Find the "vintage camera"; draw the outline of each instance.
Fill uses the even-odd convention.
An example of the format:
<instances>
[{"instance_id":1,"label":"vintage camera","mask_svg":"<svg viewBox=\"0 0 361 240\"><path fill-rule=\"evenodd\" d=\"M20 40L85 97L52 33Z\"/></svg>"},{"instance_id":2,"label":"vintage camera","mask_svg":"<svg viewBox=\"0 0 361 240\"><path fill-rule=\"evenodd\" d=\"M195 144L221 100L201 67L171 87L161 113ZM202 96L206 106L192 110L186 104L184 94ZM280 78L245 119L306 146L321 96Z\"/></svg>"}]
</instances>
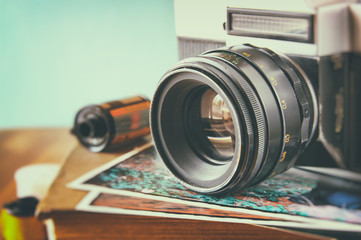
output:
<instances>
[{"instance_id":1,"label":"vintage camera","mask_svg":"<svg viewBox=\"0 0 361 240\"><path fill-rule=\"evenodd\" d=\"M176 27L181 61L163 76L155 93L151 108L151 131L158 152L169 169L184 185L195 191L212 194L230 193L260 182L267 178L283 172L296 164L308 164L312 166L328 166L361 172L361 4L354 1L286 1L282 0L264 1L259 0L218 2L214 5L206 1L175 1Z\"/></svg>"}]
</instances>

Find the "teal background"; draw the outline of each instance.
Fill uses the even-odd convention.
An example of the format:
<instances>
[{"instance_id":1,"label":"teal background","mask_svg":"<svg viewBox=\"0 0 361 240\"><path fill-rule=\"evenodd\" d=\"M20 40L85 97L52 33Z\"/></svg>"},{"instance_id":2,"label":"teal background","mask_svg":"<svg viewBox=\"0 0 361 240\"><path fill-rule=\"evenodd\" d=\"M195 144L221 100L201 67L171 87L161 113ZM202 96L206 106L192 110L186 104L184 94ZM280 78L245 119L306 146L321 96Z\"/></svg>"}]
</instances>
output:
<instances>
[{"instance_id":1,"label":"teal background","mask_svg":"<svg viewBox=\"0 0 361 240\"><path fill-rule=\"evenodd\" d=\"M141 0L64 0L0 1L0 128L72 126L77 111L82 107L91 104L98 104L135 95L145 95L151 99L159 79L166 71L177 62L177 49L174 22L173 0L155 0L151 1Z\"/></svg>"}]
</instances>

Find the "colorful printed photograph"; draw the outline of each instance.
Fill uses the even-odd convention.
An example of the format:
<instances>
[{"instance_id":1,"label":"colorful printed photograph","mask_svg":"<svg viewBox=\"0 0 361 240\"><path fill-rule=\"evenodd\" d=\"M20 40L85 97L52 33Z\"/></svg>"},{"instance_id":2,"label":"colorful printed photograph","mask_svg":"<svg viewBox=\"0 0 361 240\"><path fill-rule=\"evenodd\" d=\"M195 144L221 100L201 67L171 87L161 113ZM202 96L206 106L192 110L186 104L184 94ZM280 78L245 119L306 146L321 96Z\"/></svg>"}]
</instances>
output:
<instances>
[{"instance_id":1,"label":"colorful printed photograph","mask_svg":"<svg viewBox=\"0 0 361 240\"><path fill-rule=\"evenodd\" d=\"M260 211L266 213L276 213L294 216L307 217L311 219L329 220L341 223L349 223L361 229L361 184L356 182L347 182L347 180L332 177L294 168L282 174L266 180L259 184L229 196L219 197L201 194L191 191L179 183L167 170L152 145L111 166L104 168L98 173L94 172L82 178L78 188L111 190L120 194L126 192L140 193L144 197L159 196L168 199L176 199L191 202L207 203L209 205L229 207L231 209L247 209ZM102 200L106 199L103 195Z\"/></svg>"}]
</instances>

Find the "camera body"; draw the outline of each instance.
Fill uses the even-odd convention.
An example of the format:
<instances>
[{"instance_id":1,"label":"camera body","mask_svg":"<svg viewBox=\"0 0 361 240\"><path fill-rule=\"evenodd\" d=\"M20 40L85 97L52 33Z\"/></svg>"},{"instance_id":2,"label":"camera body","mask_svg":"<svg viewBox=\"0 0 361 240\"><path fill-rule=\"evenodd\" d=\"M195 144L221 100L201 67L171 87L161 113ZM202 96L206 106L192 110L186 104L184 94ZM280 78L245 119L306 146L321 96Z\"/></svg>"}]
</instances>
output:
<instances>
[{"instance_id":1,"label":"camera body","mask_svg":"<svg viewBox=\"0 0 361 240\"><path fill-rule=\"evenodd\" d=\"M210 4L204 0L175 0L175 17L180 59L191 57L216 48L232 46L247 43L283 54L294 62L304 72L311 84L312 91L315 95L313 104L316 113L311 120L315 122L311 135L312 141L296 162L300 165L326 166L343 168L361 173L361 103L361 58L361 4L354 1L291 1L280 0L272 1L257 0L249 1L220 1Z\"/></svg>"}]
</instances>

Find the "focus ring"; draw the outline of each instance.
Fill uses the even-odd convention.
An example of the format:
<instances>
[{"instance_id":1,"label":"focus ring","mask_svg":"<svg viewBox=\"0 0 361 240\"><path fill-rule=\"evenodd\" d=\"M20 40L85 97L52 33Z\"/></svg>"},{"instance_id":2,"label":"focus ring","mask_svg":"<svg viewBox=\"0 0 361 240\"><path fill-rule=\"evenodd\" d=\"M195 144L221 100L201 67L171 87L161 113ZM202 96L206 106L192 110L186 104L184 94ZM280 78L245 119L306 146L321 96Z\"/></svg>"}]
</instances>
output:
<instances>
[{"instance_id":1,"label":"focus ring","mask_svg":"<svg viewBox=\"0 0 361 240\"><path fill-rule=\"evenodd\" d=\"M268 139L269 145L267 157L264 162L261 170L257 177L256 182L263 179L267 176L285 171L292 163L299 153L300 138L299 134L301 130L301 118L299 110L299 104L295 95L294 90L289 78L275 62L264 53L258 50L243 46L238 46L229 48L211 51L209 53L224 59L231 65L234 65L237 69L245 74L262 99L262 105L267 109L272 108L266 113L267 117L273 116L279 114L283 118L277 121L269 121L268 123L272 128ZM278 121L282 123L283 129L276 130L275 127ZM292 139L287 142L281 135ZM273 98L265 97L270 94L274 97ZM266 91L270 91L267 95Z\"/></svg>"},{"instance_id":2,"label":"focus ring","mask_svg":"<svg viewBox=\"0 0 361 240\"><path fill-rule=\"evenodd\" d=\"M303 117L301 129L301 151L305 148L308 141L310 137L309 129L310 119L310 105L308 101L300 80L296 74L293 69L283 62L279 55L269 49L257 47L250 44L245 44L245 45L259 50L263 52L269 56L285 73L290 78L288 78L292 84L298 101L301 108Z\"/></svg>"}]
</instances>

